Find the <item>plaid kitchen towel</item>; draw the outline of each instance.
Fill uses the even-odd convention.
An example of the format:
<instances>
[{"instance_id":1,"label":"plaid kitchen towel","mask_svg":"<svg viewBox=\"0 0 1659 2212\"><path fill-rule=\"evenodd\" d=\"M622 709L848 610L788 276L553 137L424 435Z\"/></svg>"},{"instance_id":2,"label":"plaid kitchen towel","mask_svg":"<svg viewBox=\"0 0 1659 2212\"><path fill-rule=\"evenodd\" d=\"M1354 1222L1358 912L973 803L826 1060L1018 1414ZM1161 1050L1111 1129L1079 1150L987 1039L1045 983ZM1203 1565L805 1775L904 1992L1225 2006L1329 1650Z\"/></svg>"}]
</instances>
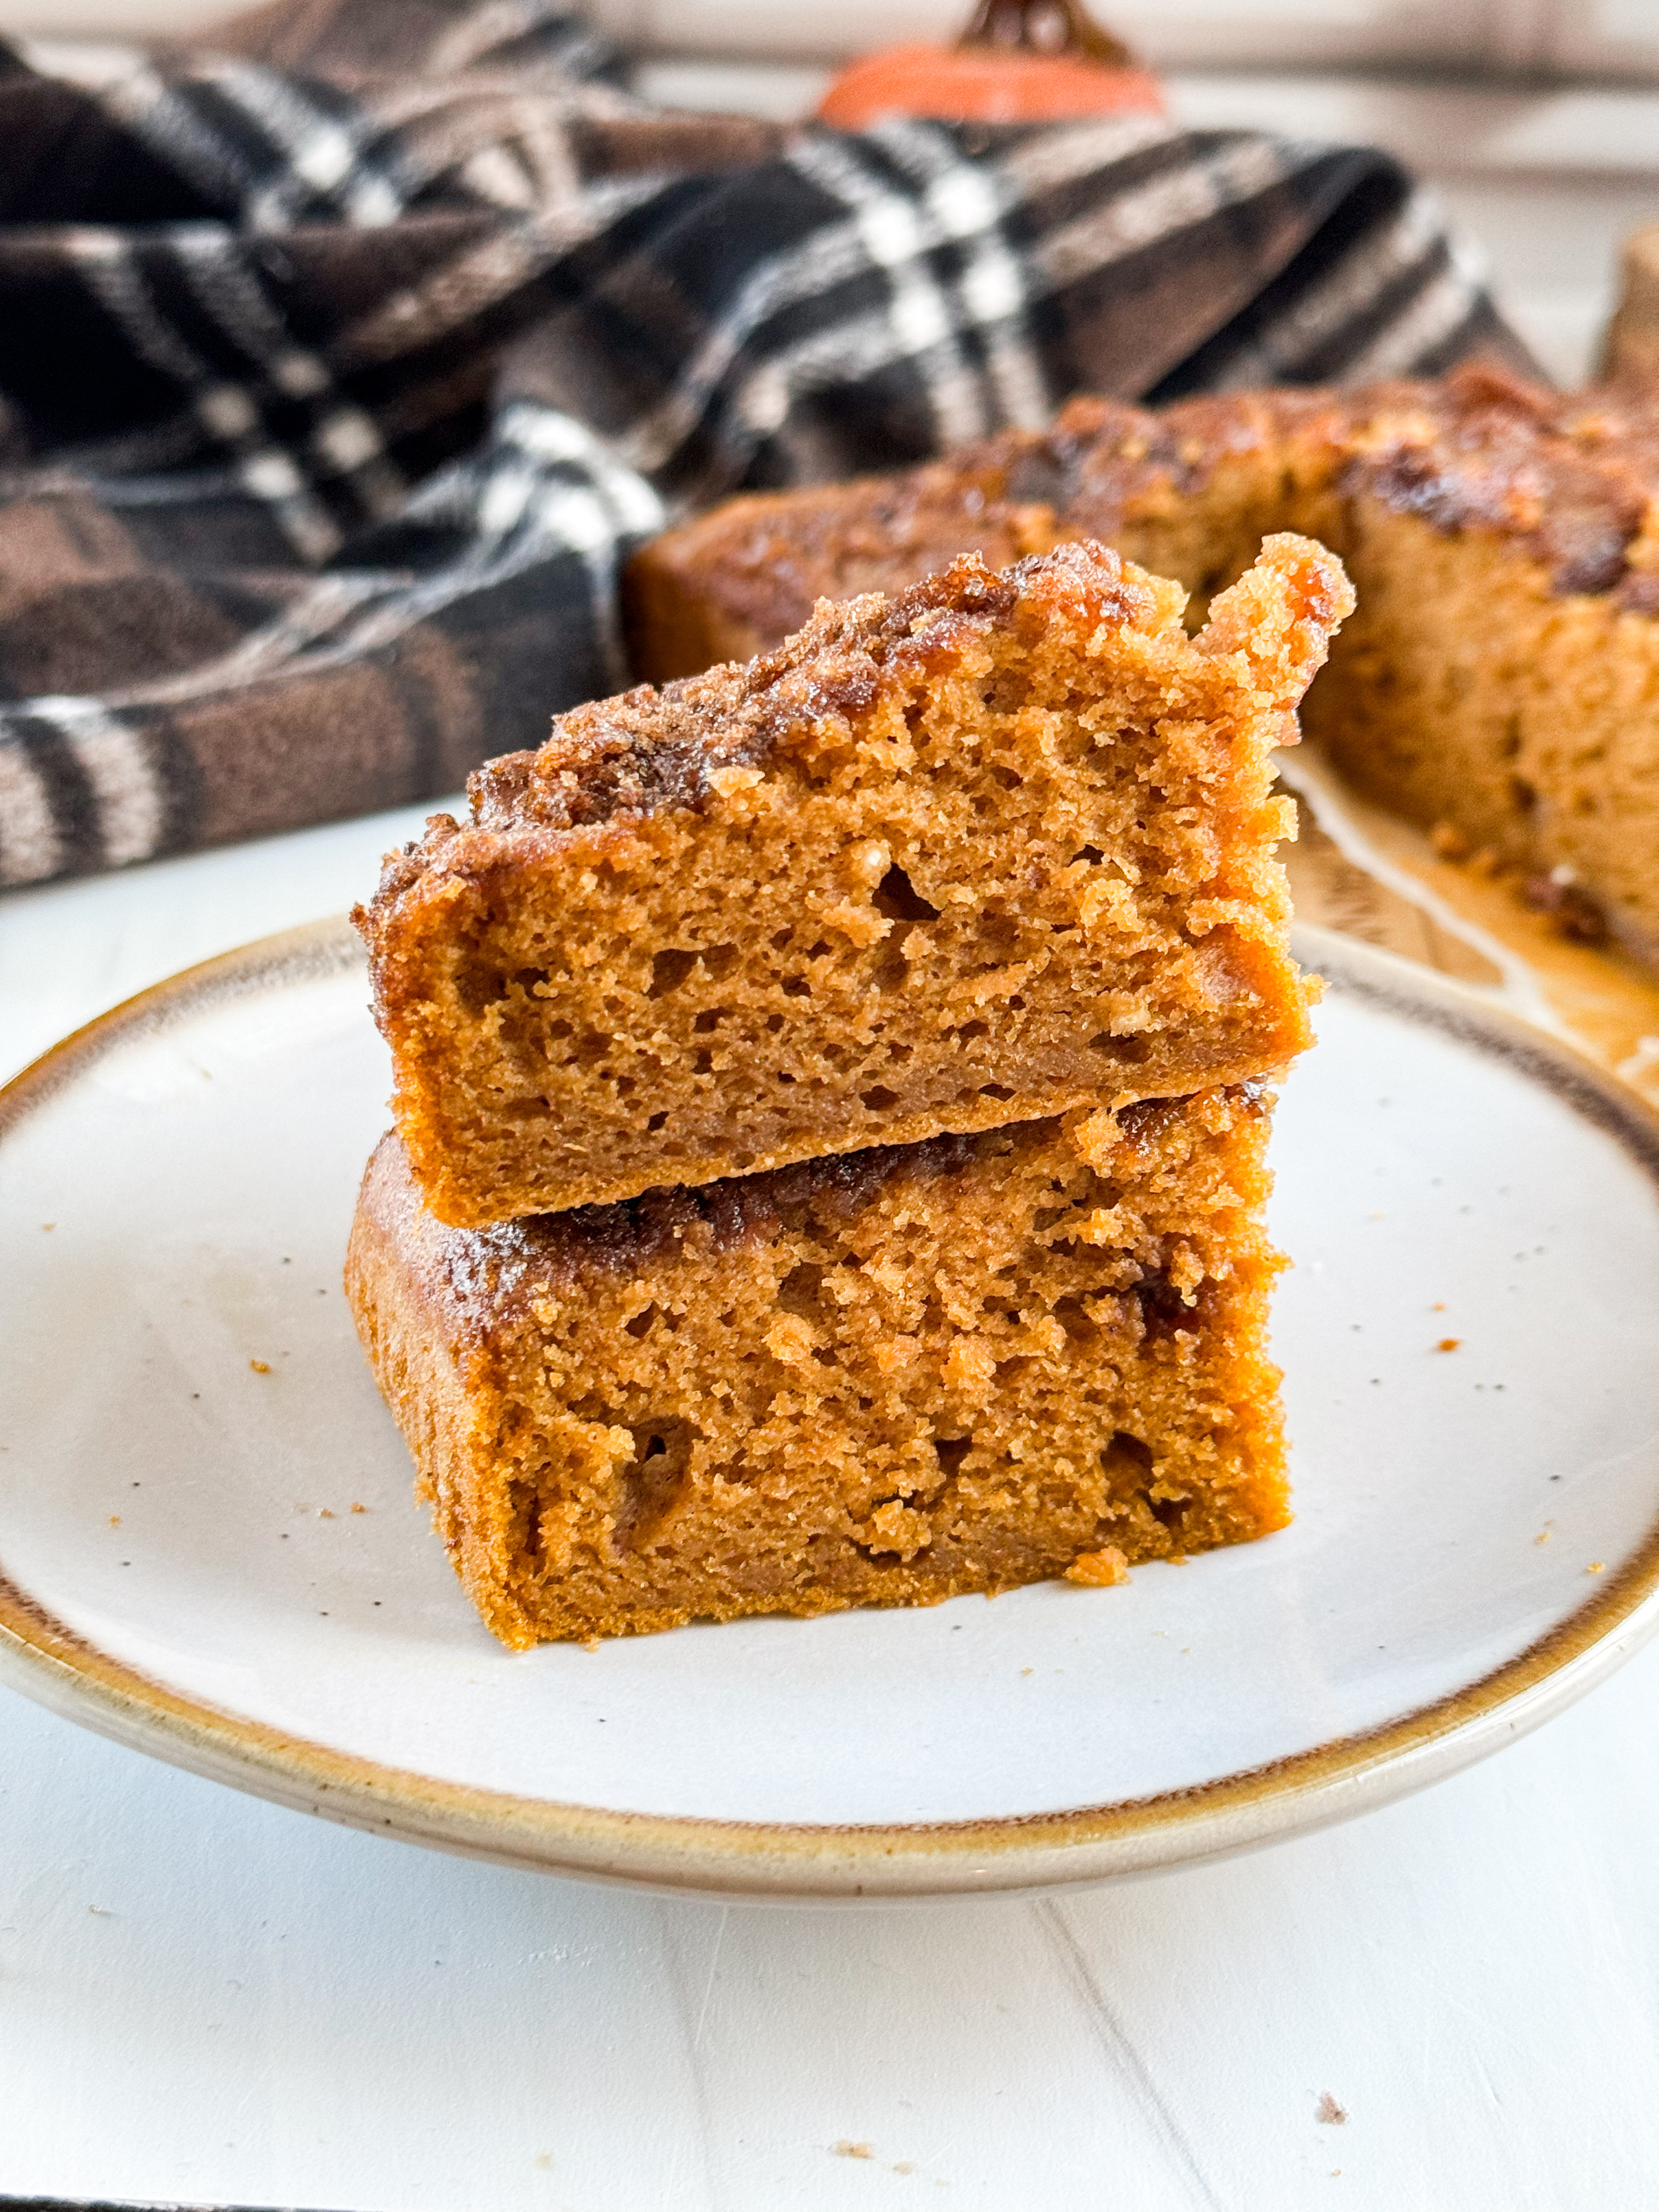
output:
<instances>
[{"instance_id":1,"label":"plaid kitchen towel","mask_svg":"<svg viewBox=\"0 0 1659 2212\"><path fill-rule=\"evenodd\" d=\"M860 135L653 110L630 94L616 51L543 0L283 0L220 27L210 51L161 52L90 90L0 59L0 883L16 884L391 805L452 789L485 757L541 741L550 713L627 681L613 609L617 562L667 518L728 493L899 465L1008 423L1036 424L1079 388L1127 397L1437 371L1476 352L1528 365L1428 198L1382 154L1127 118L993 129L896 121Z\"/></svg>"}]
</instances>

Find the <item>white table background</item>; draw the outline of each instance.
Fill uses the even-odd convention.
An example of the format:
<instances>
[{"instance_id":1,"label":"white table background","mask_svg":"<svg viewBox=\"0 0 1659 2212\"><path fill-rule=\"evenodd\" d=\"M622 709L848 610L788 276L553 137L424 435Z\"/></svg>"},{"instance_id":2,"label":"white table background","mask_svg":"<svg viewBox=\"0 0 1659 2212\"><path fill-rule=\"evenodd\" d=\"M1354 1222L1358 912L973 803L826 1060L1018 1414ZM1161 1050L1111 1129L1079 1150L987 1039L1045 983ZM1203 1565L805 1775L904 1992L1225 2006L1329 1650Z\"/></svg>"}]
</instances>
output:
<instances>
[{"instance_id":1,"label":"white table background","mask_svg":"<svg viewBox=\"0 0 1659 2212\"><path fill-rule=\"evenodd\" d=\"M939 2205L1021 2212L1073 2206L1170 2211L1639 2212L1659 2203L1659 1646L1572 1712L1479 1769L1359 1823L1236 1861L1095 1893L923 1907L761 1908L645 1896L477 1865L333 1828L155 1765L0 1692L0 2191L456 2212L763 2212ZM1448 197L1483 228L1515 318L1560 374L1580 374L1607 301L1616 235L1659 207L1656 105L1624 93L1494 100L1356 85L1306 88L1307 118L1444 155ZM346 905L371 888L380 853L417 827L425 808L0 898L0 1073L112 1003L196 959ZM1237 120L1292 96L1260 78L1231 88ZM1182 100L1210 120L1217 82L1191 80ZM1348 2118L1316 2117L1328 2093Z\"/></svg>"}]
</instances>

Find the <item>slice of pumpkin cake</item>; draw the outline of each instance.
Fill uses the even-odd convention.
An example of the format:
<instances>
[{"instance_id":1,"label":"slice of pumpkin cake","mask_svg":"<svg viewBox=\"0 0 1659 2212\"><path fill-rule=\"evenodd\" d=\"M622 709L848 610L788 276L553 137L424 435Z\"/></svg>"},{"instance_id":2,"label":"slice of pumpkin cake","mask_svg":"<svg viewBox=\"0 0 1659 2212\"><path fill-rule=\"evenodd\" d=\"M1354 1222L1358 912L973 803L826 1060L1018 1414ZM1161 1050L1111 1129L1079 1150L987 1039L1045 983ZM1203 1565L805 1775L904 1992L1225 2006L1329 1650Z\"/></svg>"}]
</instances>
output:
<instances>
[{"instance_id":1,"label":"slice of pumpkin cake","mask_svg":"<svg viewBox=\"0 0 1659 2212\"><path fill-rule=\"evenodd\" d=\"M1267 1356L1267 1297L1279 1264L1262 1227L1269 1101L1253 1085L818 1160L773 1172L474 1231L445 1227L425 1206L396 1134L383 1139L362 1187L346 1281L359 1328L459 1576L488 1626L508 1645L667 1628L692 1620L926 1602L1065 1575L1082 1583L1121 1580L1126 1565L1255 1537L1287 1520L1278 1374Z\"/></svg>"},{"instance_id":2,"label":"slice of pumpkin cake","mask_svg":"<svg viewBox=\"0 0 1659 2212\"><path fill-rule=\"evenodd\" d=\"M473 780L470 822L435 817L422 841L391 861L361 924L371 951L376 1014L394 1060L396 1120L416 1178L438 1218L461 1227L777 1168L787 1163L1246 1080L1278 1069L1308 1042L1307 993L1288 951L1289 895L1273 849L1294 817L1270 792L1273 747L1296 738L1296 707L1353 600L1340 562L1311 540L1276 537L1189 640L1181 589L1083 541L991 571L972 556L902 592L824 605L775 653L572 711L542 749L489 763Z\"/></svg>"},{"instance_id":3,"label":"slice of pumpkin cake","mask_svg":"<svg viewBox=\"0 0 1659 2212\"><path fill-rule=\"evenodd\" d=\"M1304 711L1307 732L1365 796L1433 831L1445 853L1484 853L1568 934L1595 941L1609 933L1639 958L1659 966L1659 384L1631 381L1572 394L1547 392L1486 365L1467 364L1443 380L1322 392L1285 389L1191 397L1154 412L1093 397L1073 398L1045 431L1007 429L935 462L884 478L738 496L661 534L635 555L623 580L631 649L640 671L658 679L686 675L726 654L766 652L803 619L815 598L857 576L860 588L899 591L950 550L997 547L1016 526L1032 545L1093 538L1187 585L1200 605L1246 568L1263 532L1309 532L1340 553L1361 602Z\"/></svg>"}]
</instances>

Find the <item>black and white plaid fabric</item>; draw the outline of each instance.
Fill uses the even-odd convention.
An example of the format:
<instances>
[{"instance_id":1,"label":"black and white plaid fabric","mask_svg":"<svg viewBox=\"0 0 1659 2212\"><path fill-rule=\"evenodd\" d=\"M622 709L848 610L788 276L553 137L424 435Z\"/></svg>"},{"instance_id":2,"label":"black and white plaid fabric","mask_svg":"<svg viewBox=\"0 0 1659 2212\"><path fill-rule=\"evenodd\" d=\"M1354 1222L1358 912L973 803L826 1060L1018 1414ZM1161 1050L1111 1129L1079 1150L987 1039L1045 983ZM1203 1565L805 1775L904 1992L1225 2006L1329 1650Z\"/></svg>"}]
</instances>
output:
<instances>
[{"instance_id":1,"label":"black and white plaid fabric","mask_svg":"<svg viewBox=\"0 0 1659 2212\"><path fill-rule=\"evenodd\" d=\"M212 53L161 55L95 93L11 66L0 72L0 883L15 884L393 805L456 787L483 757L541 740L551 712L627 681L613 605L618 562L667 518L731 492L898 465L1007 424L1037 424L1078 389L1127 397L1436 372L1476 353L1526 364L1431 204L1385 155L1243 133L1188 134L1146 117L996 130L896 121L860 136L652 111L628 93L617 56L575 18L528 0L290 0L221 29Z\"/></svg>"}]
</instances>

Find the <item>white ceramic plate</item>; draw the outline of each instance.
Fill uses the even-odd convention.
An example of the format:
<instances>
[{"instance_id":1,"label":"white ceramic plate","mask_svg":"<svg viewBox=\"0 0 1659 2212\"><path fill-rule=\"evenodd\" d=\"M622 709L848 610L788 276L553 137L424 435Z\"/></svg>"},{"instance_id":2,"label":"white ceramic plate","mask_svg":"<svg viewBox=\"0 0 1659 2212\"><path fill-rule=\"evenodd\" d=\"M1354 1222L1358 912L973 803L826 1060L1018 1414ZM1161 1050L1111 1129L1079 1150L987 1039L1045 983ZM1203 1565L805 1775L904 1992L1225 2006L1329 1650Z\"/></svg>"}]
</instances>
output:
<instances>
[{"instance_id":1,"label":"white ceramic plate","mask_svg":"<svg viewBox=\"0 0 1659 2212\"><path fill-rule=\"evenodd\" d=\"M389 1089L355 937L334 922L235 953L152 991L70 1039L0 1096L0 1674L61 1711L167 1759L293 1805L446 1847L571 1872L761 1894L908 1894L1096 1879L1237 1849L1379 1804L1493 1749L1601 1679L1659 1621L1659 1124L1632 1097L1543 1038L1419 971L1310 932L1303 953L1330 978L1320 1042L1288 1082L1277 1131L1276 1232L1297 1262L1277 1303L1276 1348L1286 1370L1297 1520L1284 1534L1097 1591L1058 1583L923 1610L749 1622L511 1656L478 1625L410 1496L409 1461L360 1353L339 1285L350 1206Z\"/></svg>"}]
</instances>

